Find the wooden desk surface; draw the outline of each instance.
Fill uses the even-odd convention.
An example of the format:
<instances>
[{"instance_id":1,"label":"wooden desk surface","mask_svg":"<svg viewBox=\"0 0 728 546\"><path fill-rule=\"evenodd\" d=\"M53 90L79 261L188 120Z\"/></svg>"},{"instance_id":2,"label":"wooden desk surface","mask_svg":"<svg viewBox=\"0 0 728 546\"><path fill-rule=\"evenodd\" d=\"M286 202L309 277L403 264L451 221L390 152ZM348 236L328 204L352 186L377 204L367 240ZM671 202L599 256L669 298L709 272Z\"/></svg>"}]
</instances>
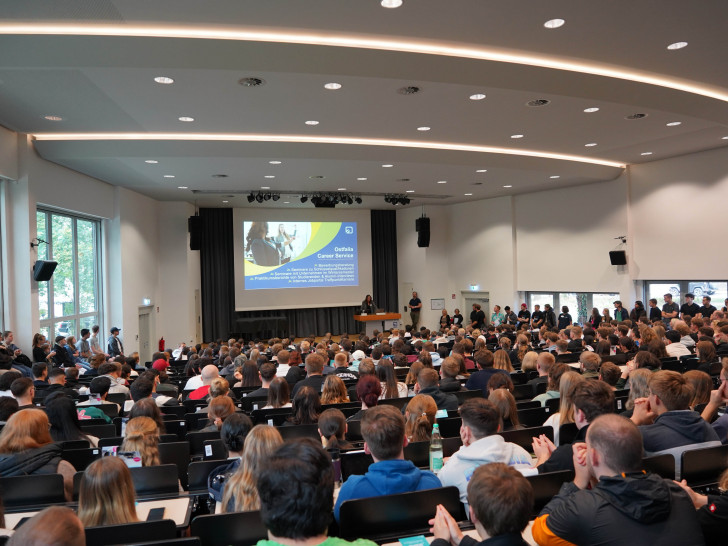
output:
<instances>
[{"instance_id":1,"label":"wooden desk surface","mask_svg":"<svg viewBox=\"0 0 728 546\"><path fill-rule=\"evenodd\" d=\"M362 322L374 321L397 320L401 319L401 314L397 313L386 313L384 314L376 314L358 315L354 315L354 320Z\"/></svg>"}]
</instances>

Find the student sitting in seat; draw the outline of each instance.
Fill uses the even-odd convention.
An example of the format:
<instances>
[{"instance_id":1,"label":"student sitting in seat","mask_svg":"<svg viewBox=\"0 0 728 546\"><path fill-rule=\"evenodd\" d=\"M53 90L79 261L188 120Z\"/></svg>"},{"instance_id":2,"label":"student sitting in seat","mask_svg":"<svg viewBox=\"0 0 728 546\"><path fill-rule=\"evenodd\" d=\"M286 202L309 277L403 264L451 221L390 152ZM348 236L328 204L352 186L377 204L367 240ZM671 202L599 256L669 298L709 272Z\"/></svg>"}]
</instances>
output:
<instances>
[{"instance_id":1,"label":"student sitting in seat","mask_svg":"<svg viewBox=\"0 0 728 546\"><path fill-rule=\"evenodd\" d=\"M85 527L122 524L139 521L137 515L135 505L135 492L130 471L122 459L111 456L102 458L91 463L84 473L80 486L78 516Z\"/></svg>"}]
</instances>

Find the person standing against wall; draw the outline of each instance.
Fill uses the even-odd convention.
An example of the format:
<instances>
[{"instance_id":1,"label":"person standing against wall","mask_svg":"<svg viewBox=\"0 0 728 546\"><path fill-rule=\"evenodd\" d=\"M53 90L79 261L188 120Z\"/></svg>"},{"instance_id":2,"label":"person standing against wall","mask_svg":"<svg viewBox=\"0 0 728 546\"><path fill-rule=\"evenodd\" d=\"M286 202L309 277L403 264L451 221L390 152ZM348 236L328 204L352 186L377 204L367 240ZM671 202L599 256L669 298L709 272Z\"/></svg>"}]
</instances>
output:
<instances>
[{"instance_id":1,"label":"person standing against wall","mask_svg":"<svg viewBox=\"0 0 728 546\"><path fill-rule=\"evenodd\" d=\"M413 331L416 331L419 323L420 311L421 311L422 303L418 296L417 291L412 291L412 297L409 302L410 315L412 322L412 327Z\"/></svg>"}]
</instances>

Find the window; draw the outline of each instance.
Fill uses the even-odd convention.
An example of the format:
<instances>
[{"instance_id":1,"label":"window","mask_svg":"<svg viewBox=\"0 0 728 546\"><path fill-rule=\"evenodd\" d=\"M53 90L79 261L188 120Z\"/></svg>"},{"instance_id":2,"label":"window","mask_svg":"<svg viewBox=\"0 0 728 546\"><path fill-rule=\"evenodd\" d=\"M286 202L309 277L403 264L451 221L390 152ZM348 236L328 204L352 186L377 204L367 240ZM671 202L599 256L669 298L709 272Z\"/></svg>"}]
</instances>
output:
<instances>
[{"instance_id":1,"label":"window","mask_svg":"<svg viewBox=\"0 0 728 546\"><path fill-rule=\"evenodd\" d=\"M719 309L725 306L725 301L728 296L728 282L717 280L702 280L670 281L662 280L660 281L644 281L645 292L647 301L652 298L657 300L658 307L661 308L664 303L664 295L668 293L672 294L674 302L681 304L685 303L683 295L691 292L695 297L695 303L702 306L702 298L706 296L711 298L711 305Z\"/></svg>"},{"instance_id":2,"label":"window","mask_svg":"<svg viewBox=\"0 0 728 546\"><path fill-rule=\"evenodd\" d=\"M58 335L79 337L80 330L99 323L101 304L100 275L99 271L100 257L100 221L39 209L37 213L37 237L49 243L38 246L38 260L55 260L58 264L52 278L48 281L38 283L40 330L50 341Z\"/></svg>"},{"instance_id":3,"label":"window","mask_svg":"<svg viewBox=\"0 0 728 546\"><path fill-rule=\"evenodd\" d=\"M532 311L534 305L539 304L543 310L544 304L548 303L552 306L556 314L560 314L561 309L564 305L568 307L574 323L582 325L588 321L594 307L598 308L600 315L605 307L609 309L612 315L614 307L613 302L619 299L619 294L615 293L540 293L527 293L527 300Z\"/></svg>"}]
</instances>

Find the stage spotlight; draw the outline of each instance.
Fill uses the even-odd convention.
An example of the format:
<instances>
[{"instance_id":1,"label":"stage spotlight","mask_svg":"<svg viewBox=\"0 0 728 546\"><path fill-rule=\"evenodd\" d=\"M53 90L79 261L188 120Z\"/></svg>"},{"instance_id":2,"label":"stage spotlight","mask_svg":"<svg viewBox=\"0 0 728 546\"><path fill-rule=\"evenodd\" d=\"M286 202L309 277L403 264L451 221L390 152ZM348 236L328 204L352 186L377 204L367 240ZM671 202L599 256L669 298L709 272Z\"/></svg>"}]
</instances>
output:
<instances>
[{"instance_id":1,"label":"stage spotlight","mask_svg":"<svg viewBox=\"0 0 728 546\"><path fill-rule=\"evenodd\" d=\"M355 202L358 204L362 204L362 200L361 197L357 196L355 199Z\"/></svg>"},{"instance_id":2,"label":"stage spotlight","mask_svg":"<svg viewBox=\"0 0 728 546\"><path fill-rule=\"evenodd\" d=\"M273 194L272 196L272 200L274 201L278 201L280 199L280 195L278 194Z\"/></svg>"},{"instance_id":3,"label":"stage spotlight","mask_svg":"<svg viewBox=\"0 0 728 546\"><path fill-rule=\"evenodd\" d=\"M258 193L255 198L255 199L258 203L262 203L264 199L263 195L260 193Z\"/></svg>"},{"instance_id":4,"label":"stage spotlight","mask_svg":"<svg viewBox=\"0 0 728 546\"><path fill-rule=\"evenodd\" d=\"M304 195L302 197L301 195L300 202L302 203L306 203L308 199L308 197Z\"/></svg>"},{"instance_id":5,"label":"stage spotlight","mask_svg":"<svg viewBox=\"0 0 728 546\"><path fill-rule=\"evenodd\" d=\"M272 195L271 194L270 192L266 192L264 196L264 200L266 201L270 200Z\"/></svg>"},{"instance_id":6,"label":"stage spotlight","mask_svg":"<svg viewBox=\"0 0 728 546\"><path fill-rule=\"evenodd\" d=\"M253 193L251 192L247 197L248 202L251 203L254 201L255 201L255 197Z\"/></svg>"}]
</instances>

